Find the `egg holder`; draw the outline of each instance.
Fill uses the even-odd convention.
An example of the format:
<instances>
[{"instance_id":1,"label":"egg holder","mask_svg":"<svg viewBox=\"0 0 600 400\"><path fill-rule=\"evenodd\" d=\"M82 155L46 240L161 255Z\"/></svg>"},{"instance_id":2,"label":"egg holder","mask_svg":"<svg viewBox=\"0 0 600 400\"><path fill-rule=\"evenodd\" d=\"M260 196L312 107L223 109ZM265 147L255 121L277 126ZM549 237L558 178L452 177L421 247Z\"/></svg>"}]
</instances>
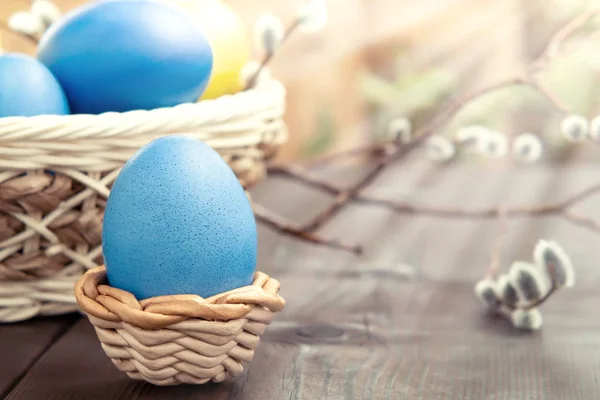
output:
<instances>
[{"instance_id":1,"label":"egg holder","mask_svg":"<svg viewBox=\"0 0 600 400\"><path fill-rule=\"evenodd\" d=\"M37 315L54 315L77 311L73 285L86 270L102 264L101 235L103 214L110 187L123 165L140 147L161 136L172 134L183 134L200 139L218 151L232 169L244 187L248 188L265 177L265 164L288 138L283 118L285 110L285 90L282 84L267 75L253 89L211 100L162 109L93 115L50 116L0 118L0 322L12 322L29 319Z\"/></svg>"},{"instance_id":2,"label":"egg holder","mask_svg":"<svg viewBox=\"0 0 600 400\"><path fill-rule=\"evenodd\" d=\"M133 294L107 285L105 266L101 266L90 270L82 276L75 286L75 293L79 306L94 327L103 349L116 367L133 379L146 381L155 385L164 386L183 384L203 384L210 381L220 382L243 373L243 364L251 361L265 328L285 305L284 299L278 295L280 285L278 281L261 272L256 273L252 284L204 299L197 295L183 295L161 296L138 301Z\"/></svg>"}]
</instances>

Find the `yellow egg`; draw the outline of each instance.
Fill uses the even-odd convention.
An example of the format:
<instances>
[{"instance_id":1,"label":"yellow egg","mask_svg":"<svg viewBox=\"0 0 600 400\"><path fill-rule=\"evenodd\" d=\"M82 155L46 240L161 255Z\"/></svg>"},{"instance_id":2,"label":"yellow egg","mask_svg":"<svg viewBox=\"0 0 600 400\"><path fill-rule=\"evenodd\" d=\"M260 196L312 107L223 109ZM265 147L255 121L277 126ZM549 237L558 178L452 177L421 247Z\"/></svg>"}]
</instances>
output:
<instances>
[{"instance_id":1,"label":"yellow egg","mask_svg":"<svg viewBox=\"0 0 600 400\"><path fill-rule=\"evenodd\" d=\"M209 84L200 99L213 99L228 94L233 94L242 90L243 88L240 78L240 73L243 67L249 62L251 53L250 44L244 23L234 10L221 0L170 0L170 2L180 5L199 23L208 39L213 51L213 68Z\"/></svg>"}]
</instances>

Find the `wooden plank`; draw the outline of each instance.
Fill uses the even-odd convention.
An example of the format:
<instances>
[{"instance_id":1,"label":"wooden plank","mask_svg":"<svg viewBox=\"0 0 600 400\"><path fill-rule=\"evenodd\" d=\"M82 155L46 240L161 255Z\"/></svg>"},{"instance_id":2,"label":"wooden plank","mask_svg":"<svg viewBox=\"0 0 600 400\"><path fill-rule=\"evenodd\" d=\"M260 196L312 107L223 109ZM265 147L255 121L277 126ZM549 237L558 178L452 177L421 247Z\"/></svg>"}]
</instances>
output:
<instances>
[{"instance_id":1,"label":"wooden plank","mask_svg":"<svg viewBox=\"0 0 600 400\"><path fill-rule=\"evenodd\" d=\"M507 321L485 317L472 292L475 281L485 272L493 239L495 221L459 221L391 215L387 210L353 205L327 227L325 232L366 244L368 251L362 259L327 249L313 247L261 230L261 268L280 278L287 307L267 331L247 373L230 383L192 387L159 388L130 380L117 372L103 353L89 324L83 320L46 353L15 389L8 399L62 398L113 399L167 398L188 399L449 399L560 399L585 400L596 398L600 390L597 379L600 351L597 346L600 321L591 317L600 305L600 299L593 295L600 275L588 261L598 255L593 244L597 238L556 220L511 220L505 260L528 257L538 237L556 236L567 249L575 249L573 257L583 278L577 289L560 293L543 308L546 325L540 334L523 334L515 331ZM586 185L597 176L597 169L583 167L573 171L535 168L509 173L493 166L447 168L423 181L423 172L410 165L387 175L371 193L383 196L431 203L482 207L505 202L516 204L555 200ZM266 183L254 196L297 221L309 217L305 213L322 205L322 196L279 181ZM589 204L583 207L591 216L600 217L600 211Z\"/></svg>"},{"instance_id":2,"label":"wooden plank","mask_svg":"<svg viewBox=\"0 0 600 400\"><path fill-rule=\"evenodd\" d=\"M0 363L0 398L10 390L28 369L59 336L71 326L77 317L72 315L52 319L48 318L32 320L16 324L0 324L0 352L2 361Z\"/></svg>"},{"instance_id":3,"label":"wooden plank","mask_svg":"<svg viewBox=\"0 0 600 400\"><path fill-rule=\"evenodd\" d=\"M93 329L87 320L81 319L69 332L56 342L55 346L43 356L11 394L6 398L11 399L17 398L34 399L44 398L48 400L55 399L101 399L136 398L143 390L144 385L138 382L133 382L113 367L102 350Z\"/></svg>"}]
</instances>

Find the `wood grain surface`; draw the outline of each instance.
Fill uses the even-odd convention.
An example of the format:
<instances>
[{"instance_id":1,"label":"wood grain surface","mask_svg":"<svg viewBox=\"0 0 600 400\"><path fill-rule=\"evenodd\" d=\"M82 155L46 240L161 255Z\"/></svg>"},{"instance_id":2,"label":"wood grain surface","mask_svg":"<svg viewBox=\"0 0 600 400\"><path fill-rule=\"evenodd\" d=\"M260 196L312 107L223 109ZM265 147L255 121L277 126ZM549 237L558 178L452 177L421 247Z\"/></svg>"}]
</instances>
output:
<instances>
[{"instance_id":1,"label":"wood grain surface","mask_svg":"<svg viewBox=\"0 0 600 400\"><path fill-rule=\"evenodd\" d=\"M39 358L54 342L58 338L72 326L78 316L71 315L54 318L44 318L13 325L0 325L0 397L2 398L11 391L14 385Z\"/></svg>"},{"instance_id":2,"label":"wood grain surface","mask_svg":"<svg viewBox=\"0 0 600 400\"><path fill-rule=\"evenodd\" d=\"M34 364L6 398L10 399L274 399L337 399L592 400L600 398L598 375L600 359L599 336L600 322L594 317L600 301L595 293L600 275L595 265L597 235L555 219L511 219L503 264L516 259L530 260L533 247L539 238L556 238L571 254L580 280L574 290L560 292L543 307L544 325L542 332L531 334L517 332L505 320L486 317L472 294L474 282L485 273L494 236L496 221L435 219L428 217L395 216L376 207L352 206L324 229L328 233L366 244L367 254L360 258L327 249L311 247L260 229L260 269L280 279L287 306L267 331L247 372L236 380L222 384L160 388L145 383L132 381L117 371L104 354L89 323L82 318ZM438 204L449 204L479 207L500 203L521 204L559 199L591 183L599 173L597 168L581 166L570 170L538 167L508 172L492 163L437 169L413 162L387 174L371 192L378 196ZM258 187L252 198L300 222L324 205L324 196L291 183L273 179ZM10 342L2 339L0 351L11 359L28 356L14 351ZM577 210L591 216L600 217L592 199ZM329 172L337 183L356 178L357 173ZM21 327L5 327L0 333Z\"/></svg>"}]
</instances>

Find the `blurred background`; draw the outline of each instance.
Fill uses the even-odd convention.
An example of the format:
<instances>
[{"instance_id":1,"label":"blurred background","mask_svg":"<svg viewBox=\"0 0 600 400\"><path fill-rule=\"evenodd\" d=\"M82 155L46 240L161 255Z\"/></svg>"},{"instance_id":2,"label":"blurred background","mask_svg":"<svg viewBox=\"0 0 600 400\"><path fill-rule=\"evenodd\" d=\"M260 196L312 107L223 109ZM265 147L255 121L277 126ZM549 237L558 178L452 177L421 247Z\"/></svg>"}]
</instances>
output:
<instances>
[{"instance_id":1,"label":"blurred background","mask_svg":"<svg viewBox=\"0 0 600 400\"><path fill-rule=\"evenodd\" d=\"M280 153L281 161L299 160L354 147L381 138L390 118L406 116L417 126L432 115L450 97L514 75L539 54L551 34L567 20L598 1L569 0L424 0L417 2L397 0L329 0L330 20L325 31L311 35L294 35L278 53L271 66L273 74L284 83L288 91L288 109L286 118L290 128L290 139ZM561 138L559 129L561 117L543 97L528 88L510 88L485 97L468 107L441 133L450 135L458 126L473 123L483 123L512 137L526 131L540 134L550 146L545 155L545 161L560 162L575 157L585 161L600 155L588 142L574 147ZM600 40L590 42L569 56L554 63L541 77L564 101L572 111L591 119L598 110L600 83ZM284 21L291 21L295 11L304 0L227 0L242 16L250 32L259 14L266 11L274 13ZM34 52L33 46L14 34L1 32L3 47L8 51ZM6 21L11 13L29 8L28 0L0 0L0 18ZM80 4L84 0L54 0L65 11ZM600 21L598 17L587 29L598 28Z\"/></svg>"}]
</instances>

